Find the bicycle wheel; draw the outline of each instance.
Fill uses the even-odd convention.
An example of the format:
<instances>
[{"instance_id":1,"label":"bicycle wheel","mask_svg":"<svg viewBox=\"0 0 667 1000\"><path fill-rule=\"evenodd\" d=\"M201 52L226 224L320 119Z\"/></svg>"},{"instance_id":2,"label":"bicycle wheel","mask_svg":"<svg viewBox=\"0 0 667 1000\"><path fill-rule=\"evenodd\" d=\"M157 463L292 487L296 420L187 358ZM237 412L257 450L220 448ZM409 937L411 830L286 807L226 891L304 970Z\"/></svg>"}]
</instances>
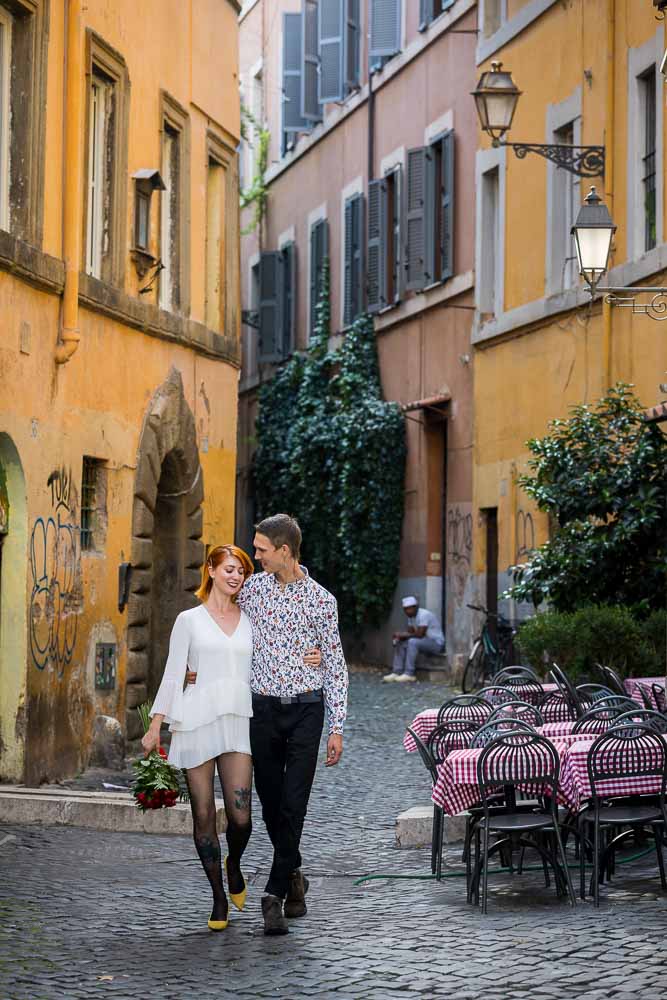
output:
<instances>
[{"instance_id":1,"label":"bicycle wheel","mask_svg":"<svg viewBox=\"0 0 667 1000\"><path fill-rule=\"evenodd\" d=\"M486 672L486 656L482 641L479 638L475 643L468 659L463 673L462 682L462 689L463 693L469 693L483 686Z\"/></svg>"}]
</instances>

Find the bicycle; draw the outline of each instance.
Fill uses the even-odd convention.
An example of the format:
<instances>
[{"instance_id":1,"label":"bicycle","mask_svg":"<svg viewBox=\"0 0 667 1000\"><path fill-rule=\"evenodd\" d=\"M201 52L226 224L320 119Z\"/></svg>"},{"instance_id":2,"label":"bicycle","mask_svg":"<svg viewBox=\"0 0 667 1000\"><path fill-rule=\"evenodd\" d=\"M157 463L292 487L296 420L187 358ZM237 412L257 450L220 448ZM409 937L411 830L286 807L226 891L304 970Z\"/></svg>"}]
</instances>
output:
<instances>
[{"instance_id":1,"label":"bicycle","mask_svg":"<svg viewBox=\"0 0 667 1000\"><path fill-rule=\"evenodd\" d=\"M475 639L463 673L462 682L462 692L469 693L489 683L500 670L509 664L513 647L513 641L517 631L508 619L485 608L468 604L468 608L483 613L486 617L480 633ZM489 619L495 619L497 640L494 641L489 625Z\"/></svg>"}]
</instances>

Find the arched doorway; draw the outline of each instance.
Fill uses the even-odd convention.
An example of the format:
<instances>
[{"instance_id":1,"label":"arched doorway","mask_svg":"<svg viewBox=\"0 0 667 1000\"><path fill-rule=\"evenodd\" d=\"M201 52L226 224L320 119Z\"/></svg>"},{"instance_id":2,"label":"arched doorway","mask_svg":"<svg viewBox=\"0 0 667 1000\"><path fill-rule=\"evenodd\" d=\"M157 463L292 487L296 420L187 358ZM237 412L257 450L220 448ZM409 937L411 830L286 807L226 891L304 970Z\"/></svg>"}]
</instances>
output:
<instances>
[{"instance_id":1,"label":"arched doorway","mask_svg":"<svg viewBox=\"0 0 667 1000\"><path fill-rule=\"evenodd\" d=\"M10 436L0 431L0 780L23 781L24 771L26 718L25 713L27 673L27 639L28 633L27 610L28 521L25 479L19 454Z\"/></svg>"},{"instance_id":2,"label":"arched doorway","mask_svg":"<svg viewBox=\"0 0 667 1000\"><path fill-rule=\"evenodd\" d=\"M193 593L197 588L205 552L201 539L202 523L203 480L197 447L194 416L184 397L181 374L173 368L168 378L154 396L148 408L140 441L134 492L131 559L133 570L128 609L128 652L126 698L126 730L129 740L142 735L135 707L155 694L167 656L170 631L177 613L195 604Z\"/></svg>"}]
</instances>

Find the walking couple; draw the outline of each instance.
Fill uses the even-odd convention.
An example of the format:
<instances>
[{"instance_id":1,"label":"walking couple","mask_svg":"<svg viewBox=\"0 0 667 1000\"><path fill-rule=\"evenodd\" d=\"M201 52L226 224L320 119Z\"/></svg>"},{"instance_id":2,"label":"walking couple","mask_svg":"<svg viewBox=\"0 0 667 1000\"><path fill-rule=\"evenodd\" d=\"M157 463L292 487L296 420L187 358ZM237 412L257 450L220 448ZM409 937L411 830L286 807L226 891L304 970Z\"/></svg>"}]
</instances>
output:
<instances>
[{"instance_id":1,"label":"walking couple","mask_svg":"<svg viewBox=\"0 0 667 1000\"><path fill-rule=\"evenodd\" d=\"M253 563L244 551L232 545L217 546L208 555L197 595L202 604L179 615L174 623L165 671L152 708L152 723L142 742L147 754L158 745L162 721L170 722L171 740L168 762L185 769L193 818L195 846L213 893L213 909L207 926L212 930L225 930L229 917L215 816L214 777L217 768L225 802L228 854L224 861L230 899L240 911L245 904L247 887L240 863L251 834L251 793L253 770L264 821L273 847L273 861L262 902L265 934L288 934L287 918L305 915L308 880L301 872L300 838L316 768L326 706L328 721L327 766L336 765L342 757L348 678L338 630L336 598L315 582L299 563L301 534L297 521L285 514L277 514L258 523L254 540L255 556L264 572L253 575Z\"/></svg>"}]
</instances>

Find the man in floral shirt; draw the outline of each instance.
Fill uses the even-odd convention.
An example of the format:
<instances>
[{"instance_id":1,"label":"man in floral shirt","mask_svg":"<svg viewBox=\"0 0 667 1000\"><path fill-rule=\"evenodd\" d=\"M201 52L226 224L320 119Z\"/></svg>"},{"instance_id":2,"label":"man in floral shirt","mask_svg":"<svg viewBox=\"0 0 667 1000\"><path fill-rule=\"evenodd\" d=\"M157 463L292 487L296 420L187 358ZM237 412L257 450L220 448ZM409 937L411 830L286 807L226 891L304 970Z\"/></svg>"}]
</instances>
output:
<instances>
[{"instance_id":1,"label":"man in floral shirt","mask_svg":"<svg viewBox=\"0 0 667 1000\"><path fill-rule=\"evenodd\" d=\"M263 816L274 850L273 864L262 902L265 934L284 934L289 931L285 917L300 917L306 913L305 895L309 881L301 874L300 840L316 766L325 708L328 718L327 766L337 765L343 753L343 727L346 716L348 677L337 624L337 604L335 598L309 576L307 570L299 564L301 532L297 522L286 514L277 514L258 523L254 540L255 556L265 571L246 580L238 601L253 626L253 656L251 674L253 709L250 730L256 789L262 805Z\"/></svg>"}]
</instances>

